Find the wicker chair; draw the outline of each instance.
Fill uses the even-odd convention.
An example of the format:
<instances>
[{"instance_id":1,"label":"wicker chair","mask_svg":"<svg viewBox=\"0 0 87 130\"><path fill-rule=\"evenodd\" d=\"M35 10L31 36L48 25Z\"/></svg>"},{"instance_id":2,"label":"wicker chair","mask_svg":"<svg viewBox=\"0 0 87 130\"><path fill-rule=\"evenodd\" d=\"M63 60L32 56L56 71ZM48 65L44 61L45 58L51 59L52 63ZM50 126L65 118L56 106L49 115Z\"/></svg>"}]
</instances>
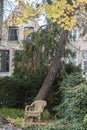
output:
<instances>
[{"instance_id":1,"label":"wicker chair","mask_svg":"<svg viewBox=\"0 0 87 130\"><path fill-rule=\"evenodd\" d=\"M47 102L43 100L38 100L34 101L31 105L27 105L25 108L25 119L29 118L30 117L34 118L32 119L36 118L40 120L41 118L41 113L43 112L44 108L47 104Z\"/></svg>"}]
</instances>

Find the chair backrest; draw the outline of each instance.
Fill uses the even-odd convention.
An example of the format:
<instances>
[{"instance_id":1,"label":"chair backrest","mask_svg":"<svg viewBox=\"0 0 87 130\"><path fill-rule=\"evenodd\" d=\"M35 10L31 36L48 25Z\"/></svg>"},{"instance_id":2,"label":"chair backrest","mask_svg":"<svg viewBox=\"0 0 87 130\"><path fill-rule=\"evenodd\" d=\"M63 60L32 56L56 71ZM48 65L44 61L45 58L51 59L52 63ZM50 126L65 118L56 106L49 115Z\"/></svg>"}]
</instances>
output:
<instances>
[{"instance_id":1,"label":"chair backrest","mask_svg":"<svg viewBox=\"0 0 87 130\"><path fill-rule=\"evenodd\" d=\"M35 103L35 111L38 111L43 112L44 107L47 105L47 102L43 100L36 100Z\"/></svg>"}]
</instances>

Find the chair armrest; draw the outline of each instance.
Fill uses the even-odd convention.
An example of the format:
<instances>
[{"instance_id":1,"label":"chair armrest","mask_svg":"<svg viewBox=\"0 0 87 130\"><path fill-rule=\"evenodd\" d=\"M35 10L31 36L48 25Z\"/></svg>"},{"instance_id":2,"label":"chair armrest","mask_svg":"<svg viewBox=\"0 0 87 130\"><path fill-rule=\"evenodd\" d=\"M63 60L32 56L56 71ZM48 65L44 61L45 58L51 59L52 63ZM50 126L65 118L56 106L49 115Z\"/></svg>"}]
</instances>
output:
<instances>
[{"instance_id":1,"label":"chair armrest","mask_svg":"<svg viewBox=\"0 0 87 130\"><path fill-rule=\"evenodd\" d=\"M31 105L27 105L25 108L25 111L30 111L31 109Z\"/></svg>"},{"instance_id":2,"label":"chair armrest","mask_svg":"<svg viewBox=\"0 0 87 130\"><path fill-rule=\"evenodd\" d=\"M31 107L35 105L35 102L34 102L30 105Z\"/></svg>"}]
</instances>

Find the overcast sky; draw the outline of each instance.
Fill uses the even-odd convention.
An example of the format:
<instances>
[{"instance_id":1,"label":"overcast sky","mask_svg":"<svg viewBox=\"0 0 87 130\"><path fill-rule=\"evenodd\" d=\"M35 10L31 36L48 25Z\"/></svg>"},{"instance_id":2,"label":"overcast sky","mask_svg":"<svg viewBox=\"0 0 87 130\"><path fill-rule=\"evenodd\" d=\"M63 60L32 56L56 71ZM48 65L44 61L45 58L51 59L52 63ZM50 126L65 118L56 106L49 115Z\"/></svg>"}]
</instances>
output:
<instances>
[{"instance_id":1,"label":"overcast sky","mask_svg":"<svg viewBox=\"0 0 87 130\"><path fill-rule=\"evenodd\" d=\"M15 4L15 0L4 0L4 21L8 16L14 9L17 4L16 2ZM44 16L41 16L39 19L39 25L47 24L46 23L46 18L45 20ZM29 0L33 2L38 2L40 5L41 1L42 0Z\"/></svg>"},{"instance_id":2,"label":"overcast sky","mask_svg":"<svg viewBox=\"0 0 87 130\"><path fill-rule=\"evenodd\" d=\"M14 9L17 4L16 5L15 0L4 0L4 14L3 15L5 20L7 18L8 16Z\"/></svg>"}]
</instances>

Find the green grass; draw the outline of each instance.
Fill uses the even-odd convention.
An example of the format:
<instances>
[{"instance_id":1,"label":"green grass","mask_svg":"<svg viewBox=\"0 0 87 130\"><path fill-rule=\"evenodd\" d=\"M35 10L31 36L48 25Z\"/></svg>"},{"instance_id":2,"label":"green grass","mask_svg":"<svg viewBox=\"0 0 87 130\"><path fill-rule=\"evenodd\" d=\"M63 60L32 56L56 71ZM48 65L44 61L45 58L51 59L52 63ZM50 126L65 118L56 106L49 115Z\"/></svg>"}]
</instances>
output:
<instances>
[{"instance_id":1,"label":"green grass","mask_svg":"<svg viewBox=\"0 0 87 130\"><path fill-rule=\"evenodd\" d=\"M10 108L2 107L4 108L0 108L0 115L3 117L8 118L6 117L14 118L21 117L19 118L24 117L24 110L22 109L18 109Z\"/></svg>"}]
</instances>

